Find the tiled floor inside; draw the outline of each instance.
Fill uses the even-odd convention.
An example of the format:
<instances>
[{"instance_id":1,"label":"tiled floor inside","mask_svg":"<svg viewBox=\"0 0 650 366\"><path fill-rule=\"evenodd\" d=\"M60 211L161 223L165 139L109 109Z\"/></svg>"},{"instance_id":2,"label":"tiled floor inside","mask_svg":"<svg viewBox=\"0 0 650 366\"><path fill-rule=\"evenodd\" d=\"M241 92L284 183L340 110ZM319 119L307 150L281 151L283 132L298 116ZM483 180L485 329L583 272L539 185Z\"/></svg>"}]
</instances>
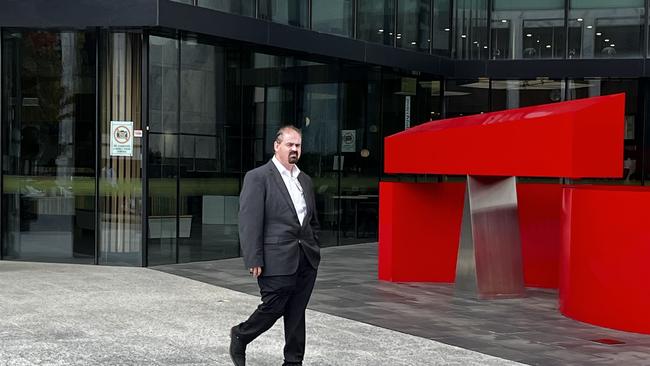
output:
<instances>
[{"instance_id":1,"label":"tiled floor inside","mask_svg":"<svg viewBox=\"0 0 650 366\"><path fill-rule=\"evenodd\" d=\"M377 243L371 243L323 249L323 258L316 287L309 307L314 310L430 339L499 357L532 365L650 365L650 335L622 332L581 323L562 316L557 309L557 292L553 290L528 289L528 297L521 299L482 301L455 297L451 284L409 283L390 283L377 280ZM257 284L247 273L240 258L226 260L159 266L154 269L251 294L258 294ZM594 340L613 339L624 343L612 345L602 344Z\"/></svg>"}]
</instances>

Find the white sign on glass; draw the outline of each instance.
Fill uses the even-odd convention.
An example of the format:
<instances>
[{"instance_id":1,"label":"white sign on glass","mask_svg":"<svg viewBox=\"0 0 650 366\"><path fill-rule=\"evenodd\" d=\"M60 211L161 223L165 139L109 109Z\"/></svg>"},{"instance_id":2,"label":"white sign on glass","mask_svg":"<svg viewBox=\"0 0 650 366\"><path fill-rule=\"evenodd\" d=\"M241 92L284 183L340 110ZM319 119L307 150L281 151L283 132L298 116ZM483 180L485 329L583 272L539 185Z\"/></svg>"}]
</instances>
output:
<instances>
[{"instance_id":1,"label":"white sign on glass","mask_svg":"<svg viewBox=\"0 0 650 366\"><path fill-rule=\"evenodd\" d=\"M122 156L133 157L133 121L111 121L110 136L110 156Z\"/></svg>"},{"instance_id":2,"label":"white sign on glass","mask_svg":"<svg viewBox=\"0 0 650 366\"><path fill-rule=\"evenodd\" d=\"M356 130L341 130L341 152L355 152L356 150Z\"/></svg>"}]
</instances>

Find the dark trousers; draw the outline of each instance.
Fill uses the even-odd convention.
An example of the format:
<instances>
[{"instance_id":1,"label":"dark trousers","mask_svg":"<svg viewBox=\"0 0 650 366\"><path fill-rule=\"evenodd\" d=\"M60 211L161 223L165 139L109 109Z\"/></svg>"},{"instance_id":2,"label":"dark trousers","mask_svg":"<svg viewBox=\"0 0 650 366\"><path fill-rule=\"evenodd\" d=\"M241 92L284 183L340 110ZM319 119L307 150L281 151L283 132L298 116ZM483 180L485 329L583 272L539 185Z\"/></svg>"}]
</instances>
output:
<instances>
[{"instance_id":1,"label":"dark trousers","mask_svg":"<svg viewBox=\"0 0 650 366\"><path fill-rule=\"evenodd\" d=\"M284 356L285 364L295 363L300 364L303 359L305 347L305 311L313 289L317 272L309 263L301 246L299 266L296 274L283 276L262 276L258 278L262 302L248 319L234 328L237 334L243 342L249 343L270 328L280 317L284 317L284 327L285 339Z\"/></svg>"}]
</instances>

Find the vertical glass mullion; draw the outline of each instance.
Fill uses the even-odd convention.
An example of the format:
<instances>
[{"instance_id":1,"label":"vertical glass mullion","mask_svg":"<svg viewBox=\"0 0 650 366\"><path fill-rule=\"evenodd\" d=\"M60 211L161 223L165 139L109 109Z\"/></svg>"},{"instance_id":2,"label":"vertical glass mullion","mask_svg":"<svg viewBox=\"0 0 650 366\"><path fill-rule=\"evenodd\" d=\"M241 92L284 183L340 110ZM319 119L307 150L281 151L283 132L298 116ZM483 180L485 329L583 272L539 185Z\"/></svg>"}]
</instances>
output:
<instances>
[{"instance_id":1,"label":"vertical glass mullion","mask_svg":"<svg viewBox=\"0 0 650 366\"><path fill-rule=\"evenodd\" d=\"M149 247L148 242L148 208L150 203L148 191L148 150L148 144L149 118L150 114L149 107L149 89L150 79L149 72L150 68L149 55L149 32L145 31L142 36L143 38L141 48L142 55L141 70L141 128L143 132L141 139L142 163L141 161L142 177L142 205L141 209L142 221L141 239L142 243L142 267L148 267L148 251Z\"/></svg>"},{"instance_id":2,"label":"vertical glass mullion","mask_svg":"<svg viewBox=\"0 0 650 366\"><path fill-rule=\"evenodd\" d=\"M181 110L182 112L181 99L182 65L183 33L179 32L177 35L177 41L178 47L177 58L178 62L177 69L177 115L176 138L176 182L175 186L176 190L176 194L175 201L176 199L175 235L176 257L174 262L179 263L179 252L180 248L179 243L179 235L180 199L180 152L181 148L180 144L181 128Z\"/></svg>"},{"instance_id":3,"label":"vertical glass mullion","mask_svg":"<svg viewBox=\"0 0 650 366\"><path fill-rule=\"evenodd\" d=\"M3 109L5 97L4 78L4 67L3 63L4 45L3 28L0 26L0 121L3 121ZM4 204L4 195L1 188L4 187L4 159L0 159L0 215L5 215ZM1 238L3 237L4 228L2 224L2 220L0 218L0 260L3 260L3 247ZM4 146L2 142L4 137L4 128L0 127L0 155L2 155Z\"/></svg>"},{"instance_id":4,"label":"vertical glass mullion","mask_svg":"<svg viewBox=\"0 0 650 366\"><path fill-rule=\"evenodd\" d=\"M96 57L95 64L95 160L95 180L94 191L95 197L94 202L94 206L95 243L94 264L99 265L100 237L100 214L99 210L100 200L100 187L99 189L101 158L101 130L100 126L101 120L100 110L101 106L101 90L100 85L102 85L101 78L101 62L103 54L101 53L103 42L103 37L102 32L98 26L96 29L96 46L95 53Z\"/></svg>"}]
</instances>

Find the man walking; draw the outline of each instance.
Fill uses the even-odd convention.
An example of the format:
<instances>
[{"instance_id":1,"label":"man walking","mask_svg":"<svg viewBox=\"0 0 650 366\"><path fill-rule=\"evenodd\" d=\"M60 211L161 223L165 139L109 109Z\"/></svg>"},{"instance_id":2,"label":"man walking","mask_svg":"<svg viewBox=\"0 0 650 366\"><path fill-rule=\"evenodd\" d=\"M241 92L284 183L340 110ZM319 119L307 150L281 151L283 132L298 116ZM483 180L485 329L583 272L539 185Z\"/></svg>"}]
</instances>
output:
<instances>
[{"instance_id":1,"label":"man walking","mask_svg":"<svg viewBox=\"0 0 650 366\"><path fill-rule=\"evenodd\" d=\"M312 292L320 259L319 226L316 213L314 193L310 177L300 171L296 165L301 155L302 136L299 129L290 125L281 128L276 135L273 158L266 164L250 171L246 174L240 196L239 223L239 236L245 266L258 282L262 302L247 320L231 328L230 356L236 366L244 366L246 345L270 328L280 317L284 317L285 346L284 351L284 365L302 365L305 347L305 310Z\"/></svg>"}]
</instances>

